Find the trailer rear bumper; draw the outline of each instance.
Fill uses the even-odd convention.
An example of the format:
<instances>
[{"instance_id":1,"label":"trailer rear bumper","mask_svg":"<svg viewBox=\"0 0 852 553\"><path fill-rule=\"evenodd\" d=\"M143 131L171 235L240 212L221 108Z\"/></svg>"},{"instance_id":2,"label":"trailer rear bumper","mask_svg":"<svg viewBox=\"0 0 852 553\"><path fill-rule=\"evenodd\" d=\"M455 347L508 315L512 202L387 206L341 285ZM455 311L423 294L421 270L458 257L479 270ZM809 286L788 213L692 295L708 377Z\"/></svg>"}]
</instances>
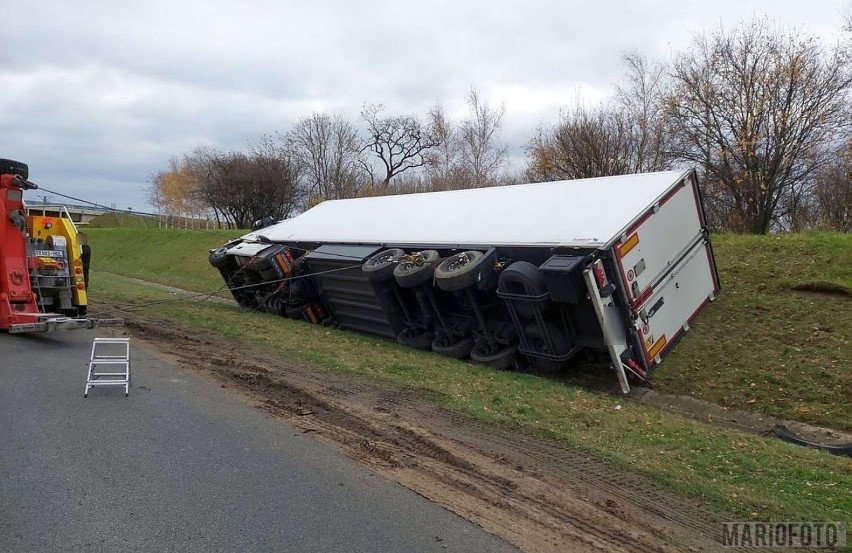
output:
<instances>
[{"instance_id":1,"label":"trailer rear bumper","mask_svg":"<svg viewBox=\"0 0 852 553\"><path fill-rule=\"evenodd\" d=\"M8 331L11 334L17 333L38 332L49 332L82 329L89 329L101 327L116 327L124 325L124 319L120 318L100 319L83 319L67 317L57 317L37 322L13 324L9 326Z\"/></svg>"}]
</instances>

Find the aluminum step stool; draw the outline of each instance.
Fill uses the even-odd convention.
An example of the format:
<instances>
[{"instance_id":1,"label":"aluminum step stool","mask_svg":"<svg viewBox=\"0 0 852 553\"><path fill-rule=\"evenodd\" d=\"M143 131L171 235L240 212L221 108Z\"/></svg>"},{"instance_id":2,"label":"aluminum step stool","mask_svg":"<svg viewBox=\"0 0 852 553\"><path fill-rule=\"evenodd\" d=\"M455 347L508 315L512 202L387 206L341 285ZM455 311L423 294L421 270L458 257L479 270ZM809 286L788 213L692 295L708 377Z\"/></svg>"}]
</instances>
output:
<instances>
[{"instance_id":1,"label":"aluminum step stool","mask_svg":"<svg viewBox=\"0 0 852 553\"><path fill-rule=\"evenodd\" d=\"M98 386L124 386L126 398L129 394L131 380L130 359L130 338L94 338L92 346L91 358L88 367L88 372L86 386L84 392L84 399L88 396L89 389ZM122 372L96 372L96 367L103 365L124 369ZM104 350L103 345L110 354L100 353ZM105 380L100 377L107 377Z\"/></svg>"}]
</instances>

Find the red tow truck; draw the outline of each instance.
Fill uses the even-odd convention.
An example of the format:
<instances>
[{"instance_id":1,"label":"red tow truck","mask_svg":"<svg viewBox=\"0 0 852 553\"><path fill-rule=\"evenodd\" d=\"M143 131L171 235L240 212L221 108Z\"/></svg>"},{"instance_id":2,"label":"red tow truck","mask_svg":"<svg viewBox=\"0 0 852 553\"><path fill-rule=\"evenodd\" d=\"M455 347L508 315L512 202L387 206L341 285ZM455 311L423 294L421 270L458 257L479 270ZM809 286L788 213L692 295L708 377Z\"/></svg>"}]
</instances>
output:
<instances>
[{"instance_id":1,"label":"red tow truck","mask_svg":"<svg viewBox=\"0 0 852 553\"><path fill-rule=\"evenodd\" d=\"M58 209L58 216L29 213L23 200L24 191L39 188L28 179L28 165L17 161L0 158L0 329L10 333L39 332L123 325L123 319L86 319L87 305L88 265L91 251L65 208Z\"/></svg>"}]
</instances>

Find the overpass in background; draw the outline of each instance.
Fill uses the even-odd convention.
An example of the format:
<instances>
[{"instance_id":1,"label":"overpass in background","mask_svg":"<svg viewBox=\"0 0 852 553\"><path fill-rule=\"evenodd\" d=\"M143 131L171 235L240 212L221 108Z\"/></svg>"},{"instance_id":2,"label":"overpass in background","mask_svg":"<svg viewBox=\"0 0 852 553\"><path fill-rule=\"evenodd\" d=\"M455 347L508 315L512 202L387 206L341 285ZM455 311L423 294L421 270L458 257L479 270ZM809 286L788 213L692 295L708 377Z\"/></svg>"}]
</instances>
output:
<instances>
[{"instance_id":1,"label":"overpass in background","mask_svg":"<svg viewBox=\"0 0 852 553\"><path fill-rule=\"evenodd\" d=\"M87 224L94 218L104 213L122 211L104 206L97 206L67 203L43 202L26 202L27 209L31 212L47 216L60 217L65 210L72 220L77 224Z\"/></svg>"}]
</instances>

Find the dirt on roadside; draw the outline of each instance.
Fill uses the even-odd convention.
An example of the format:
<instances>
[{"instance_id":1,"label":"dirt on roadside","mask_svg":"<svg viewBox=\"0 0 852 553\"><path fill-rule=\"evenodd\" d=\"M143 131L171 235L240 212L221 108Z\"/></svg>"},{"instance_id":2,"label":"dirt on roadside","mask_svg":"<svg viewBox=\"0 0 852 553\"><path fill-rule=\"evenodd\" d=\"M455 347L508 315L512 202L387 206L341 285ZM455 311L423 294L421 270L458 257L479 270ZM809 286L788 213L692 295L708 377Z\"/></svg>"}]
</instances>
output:
<instances>
[{"instance_id":1,"label":"dirt on roadside","mask_svg":"<svg viewBox=\"0 0 852 553\"><path fill-rule=\"evenodd\" d=\"M549 441L517 431L502 430L446 412L410 391L381 387L354 376L334 374L309 366L248 353L244 344L200 332L191 331L168 322L134 315L124 330L152 350L182 366L215 376L223 387L234 388L261 409L284 420L298 430L334 445L348 456L528 552L674 552L719 550L719 517L698 505L677 497L648 480L608 468L591 457Z\"/></svg>"}]
</instances>

